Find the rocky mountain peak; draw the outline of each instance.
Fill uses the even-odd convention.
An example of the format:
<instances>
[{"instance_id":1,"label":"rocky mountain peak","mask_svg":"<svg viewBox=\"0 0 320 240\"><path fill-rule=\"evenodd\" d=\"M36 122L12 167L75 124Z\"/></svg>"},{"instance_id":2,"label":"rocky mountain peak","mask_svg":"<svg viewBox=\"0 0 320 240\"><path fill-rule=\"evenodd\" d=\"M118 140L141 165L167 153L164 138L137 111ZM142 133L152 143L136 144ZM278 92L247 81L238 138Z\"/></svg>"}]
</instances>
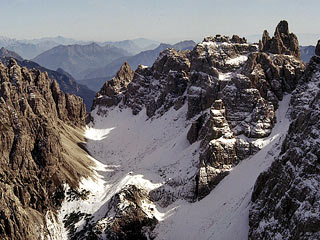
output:
<instances>
[{"instance_id":1,"label":"rocky mountain peak","mask_svg":"<svg viewBox=\"0 0 320 240\"><path fill-rule=\"evenodd\" d=\"M55 79L63 92L77 95L82 97L86 105L86 109L90 109L95 93L87 88L86 86L77 83L73 77L68 73L62 69L58 67L57 71L50 70L43 67L32 61L23 59L17 54L4 48L0 51L0 59L4 65L8 65L11 58L15 59L16 63L21 67L25 67L29 69L37 69L42 72L46 72L51 80Z\"/></svg>"},{"instance_id":2,"label":"rocky mountain peak","mask_svg":"<svg viewBox=\"0 0 320 240\"><path fill-rule=\"evenodd\" d=\"M320 187L319 185L320 179L319 175L320 171L319 159L320 119L320 56L313 56L310 61L304 74L300 79L296 89L292 92L291 103L289 110L292 121L282 145L280 154L277 156L269 169L261 174L256 181L252 195L252 202L249 217L249 222L250 228L249 235L249 239L319 239L320 235Z\"/></svg>"},{"instance_id":3,"label":"rocky mountain peak","mask_svg":"<svg viewBox=\"0 0 320 240\"><path fill-rule=\"evenodd\" d=\"M260 51L265 52L269 52L275 54L282 54L291 55L299 59L300 59L300 54L299 43L297 38L295 34L289 32L288 22L284 20L277 25L274 35L274 37L270 38L269 33L265 30L263 34L262 39L259 43L259 45Z\"/></svg>"},{"instance_id":4,"label":"rocky mountain peak","mask_svg":"<svg viewBox=\"0 0 320 240\"><path fill-rule=\"evenodd\" d=\"M133 71L128 63L129 62L125 62L120 68L120 69L117 73L115 77L122 83L120 84L124 84L128 83L129 79L133 77L133 75L134 71Z\"/></svg>"},{"instance_id":5,"label":"rocky mountain peak","mask_svg":"<svg viewBox=\"0 0 320 240\"><path fill-rule=\"evenodd\" d=\"M134 72L126 61L120 68L115 77L105 83L101 89L96 95L96 96L93 102L92 109L94 109L97 105L100 106L104 106L109 107L117 105L121 100L122 94L126 89L128 85L132 80L134 76Z\"/></svg>"},{"instance_id":6,"label":"rocky mountain peak","mask_svg":"<svg viewBox=\"0 0 320 240\"><path fill-rule=\"evenodd\" d=\"M233 35L231 39L229 36L228 36L217 34L217 35L213 37L211 36L204 38L203 42L211 42L228 43L236 43L243 44L247 43L247 40L243 37L241 38L237 35Z\"/></svg>"},{"instance_id":7,"label":"rocky mountain peak","mask_svg":"<svg viewBox=\"0 0 320 240\"><path fill-rule=\"evenodd\" d=\"M288 22L284 20L283 20L279 22L277 26L275 31L274 36L278 36L277 35L281 37L282 36L280 35L289 36L289 29Z\"/></svg>"},{"instance_id":8,"label":"rocky mountain peak","mask_svg":"<svg viewBox=\"0 0 320 240\"><path fill-rule=\"evenodd\" d=\"M302 83L310 81L301 77L305 74L305 66L296 55L295 36L289 33L288 24L284 21L277 26L275 34L272 38L264 31L259 51L257 44L247 43L246 39L235 35L231 37L218 35L207 37L191 50L179 51L169 48L161 52L152 67L140 66L134 71L125 63L114 78L106 83L97 95L92 112L92 122L89 123L88 148L93 157L112 167L105 172L105 178L112 182L112 186L103 187L109 194L103 205L97 212L82 210L84 218L73 222L73 226L79 226L80 221L85 222L72 237L83 233L98 238L103 234L117 238L123 238L122 229L132 226L136 228L126 238L152 239L156 224L162 225L156 207L175 207L179 199L194 202L206 197L203 201L209 205L216 204L215 200L221 197L221 201L213 212L218 216L225 216L216 209L224 208L229 213L231 208L243 216L249 212L250 196L254 182L259 174L268 168L275 155L281 152L280 145L288 129L290 120L286 114L290 100L290 93L303 92L303 89L294 90ZM254 205L251 214L252 239L263 239L264 235L254 228L265 227L264 222L279 216L264 217L264 206L269 204L268 208L278 207L280 213L291 215L290 208L295 205L287 197L280 204L277 198L270 202L268 196L272 196L272 187L263 189L266 175L262 175L256 186L252 200ZM281 162L268 177L270 187L276 183L280 185L275 194L290 185L291 170L284 180L273 178L281 167ZM318 107L304 96L298 95L292 102L307 108ZM313 118L312 114L301 118L296 124L302 126L304 121L317 122L319 118ZM318 70L317 63L319 57L315 57L306 72L314 73ZM302 140L298 142L288 140L281 153L286 152L289 145L296 147ZM228 182L228 198L215 193L225 192L223 183ZM239 225L237 220L231 224L233 214L222 223L230 225ZM309 127L304 135L318 138L318 132L312 133ZM302 157L301 153L297 160L283 169L290 169ZM243 180L247 180L247 190L243 191ZM293 156L301 152L292 151L289 155ZM234 177L239 180L239 186L234 183ZM241 195L232 194L240 189ZM311 154L318 154L314 147ZM292 195L299 191L292 188ZM309 86L318 86L311 82ZM213 235L209 238L220 238ZM271 234L270 239L277 237ZM125 209L122 215L120 209Z\"/></svg>"}]
</instances>

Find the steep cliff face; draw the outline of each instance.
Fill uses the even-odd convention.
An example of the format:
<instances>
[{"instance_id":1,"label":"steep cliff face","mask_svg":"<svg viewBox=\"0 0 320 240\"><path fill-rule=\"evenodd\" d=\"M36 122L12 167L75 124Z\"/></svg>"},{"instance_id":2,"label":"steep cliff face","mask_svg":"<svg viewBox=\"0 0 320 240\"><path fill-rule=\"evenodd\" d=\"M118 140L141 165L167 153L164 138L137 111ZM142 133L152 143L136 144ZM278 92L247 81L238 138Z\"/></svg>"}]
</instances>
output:
<instances>
[{"instance_id":1,"label":"steep cliff face","mask_svg":"<svg viewBox=\"0 0 320 240\"><path fill-rule=\"evenodd\" d=\"M294 92L291 101L291 116L293 120L291 124L280 154L272 165L267 171L260 175L256 183L252 196L252 206L250 212L250 226L249 239L320 239L320 174L320 166L319 162L320 156L319 148L320 144L320 66L320 56L314 56L310 61L305 74L302 78L297 88Z\"/></svg>"},{"instance_id":2,"label":"steep cliff face","mask_svg":"<svg viewBox=\"0 0 320 240\"><path fill-rule=\"evenodd\" d=\"M276 124L279 131L279 126L275 111L282 105L280 113L285 113L282 100L289 101L286 95L294 90L305 69L294 49L272 53L253 44L248 44L245 39L237 36L230 37L218 35L214 37L207 37L192 50L182 51L167 49L161 53L152 67L139 66L134 73L126 62L114 78L105 84L96 96L89 126L86 132L88 150L97 161L103 164L99 170L101 182L92 183L95 187L87 200L78 200L62 206L61 218L68 219L72 216L77 215L69 225L69 238L80 239L91 236L99 239L106 235L111 239L129 239L135 236L147 239L175 236L161 234L161 227L170 214L161 214L173 205L172 212L177 207L176 203L186 201L190 203L205 198L227 176L235 170L239 162L255 154L278 137L272 130ZM286 32L285 23L280 23L276 31L283 44L287 48ZM124 236L125 229L131 229L134 225L136 231L130 231ZM259 157L263 159L268 155L265 150ZM259 161L257 168L262 169L261 165L269 166ZM160 226L158 230L154 230L158 221ZM137 195L132 194L135 185ZM246 201L249 193L244 191ZM218 212L216 203L213 211ZM249 182L256 181L253 176ZM83 205L91 207L83 209ZM280 120L285 118L282 114Z\"/></svg>"},{"instance_id":3,"label":"steep cliff face","mask_svg":"<svg viewBox=\"0 0 320 240\"><path fill-rule=\"evenodd\" d=\"M0 239L55 239L47 224L56 221L55 210L59 208L64 198L63 188L62 184L66 183L76 188L81 176L90 176L90 171L87 167L92 163L86 156L87 154L80 146L84 139L81 128L84 126L86 111L81 98L61 92L56 81L51 82L47 74L34 69L30 70L24 67L20 67L15 60L11 59L6 67L0 62L0 178Z\"/></svg>"}]
</instances>

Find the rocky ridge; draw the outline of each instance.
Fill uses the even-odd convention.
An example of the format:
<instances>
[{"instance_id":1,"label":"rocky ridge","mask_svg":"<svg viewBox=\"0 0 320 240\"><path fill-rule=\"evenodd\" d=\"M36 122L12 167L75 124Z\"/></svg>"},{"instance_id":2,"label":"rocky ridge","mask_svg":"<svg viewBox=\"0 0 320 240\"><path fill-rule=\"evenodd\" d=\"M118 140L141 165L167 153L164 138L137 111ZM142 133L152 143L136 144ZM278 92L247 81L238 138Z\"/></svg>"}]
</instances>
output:
<instances>
[{"instance_id":1,"label":"rocky ridge","mask_svg":"<svg viewBox=\"0 0 320 240\"><path fill-rule=\"evenodd\" d=\"M207 37L191 51L177 51L173 49L168 49L162 52L151 68L139 66L134 75L126 73L127 63L117 73L126 77L125 82L117 77L106 84L96 96L95 106L100 114L106 113L109 107L119 105L120 108L130 107L134 115L139 113L145 107L148 118L155 118L164 114L172 107L177 110L187 103L188 109L186 118L191 124L187 138L191 144L197 141L201 141L200 148L199 171L196 177L197 183L196 197L202 198L241 160L258 151L261 147L256 140L266 137L270 134L276 120L274 113L285 92L290 92L294 90L298 81L304 71L304 64L295 55L271 54L267 52L259 51L256 45L246 43L246 39L236 36L230 37L217 35L216 37ZM282 22L277 26L278 35L284 37L287 25ZM111 86L121 84L125 87L120 92ZM108 101L108 105L96 104Z\"/></svg>"},{"instance_id":2,"label":"rocky ridge","mask_svg":"<svg viewBox=\"0 0 320 240\"><path fill-rule=\"evenodd\" d=\"M10 59L7 66L0 63L0 140L0 184L1 188L0 201L0 239L51 239L52 233L48 223L57 221L55 212L60 206L64 198L63 184L67 183L74 188L78 187L81 176L90 176L91 172L87 167L92 164L81 144L84 140L81 128L85 125L86 110L81 98L73 95L63 93L55 80L51 81L47 74L35 69L30 70L25 67L20 67L15 60Z\"/></svg>"},{"instance_id":3,"label":"rocky ridge","mask_svg":"<svg viewBox=\"0 0 320 240\"><path fill-rule=\"evenodd\" d=\"M293 120L291 124L280 154L269 169L260 175L256 182L252 196L252 203L249 222L250 226L249 239L319 239L320 235L320 203L319 152L320 127L319 123L320 117L320 56L312 57L304 75L301 80L291 99L291 116Z\"/></svg>"},{"instance_id":4,"label":"rocky ridge","mask_svg":"<svg viewBox=\"0 0 320 240\"><path fill-rule=\"evenodd\" d=\"M27 60L25 60L20 56L14 52L8 50L3 47L0 51L0 59L4 65L8 64L11 58L14 58L20 67L25 67L29 69L33 69L32 68L40 70L42 72L47 72L50 79L53 80L53 79L57 81L60 87L63 92L76 95L82 97L85 104L87 110L90 110L95 93L89 89L84 85L78 84L75 80L71 75L60 68L55 71L47 69L41 66L34 62Z\"/></svg>"},{"instance_id":5,"label":"rocky ridge","mask_svg":"<svg viewBox=\"0 0 320 240\"><path fill-rule=\"evenodd\" d=\"M144 117L149 124L158 120L173 119L169 124L172 132L188 128L183 137L190 143L189 155L185 158L191 161L185 176L175 176L173 172L176 163L165 169L159 169L159 176L162 180L161 186L144 189L148 192L142 198L161 207L167 207L176 201L182 199L192 202L203 198L242 160L254 154L268 143L264 141L270 134L276 122L275 112L285 94L293 91L304 72L305 67L293 47L290 51L281 51L270 53L270 49L253 44L248 44L245 39L237 36L231 37L218 35L214 37L208 37L198 44L192 50L178 51L169 48L163 51L151 67L140 65L134 73L126 62L111 81L107 82L97 94L94 103L91 119L91 125L101 129L103 119L110 121L117 121L117 116L123 112L131 111L134 121ZM99 211L99 219L95 213L93 219L89 220L86 225L92 227L83 229L88 236L92 234L98 238L102 234L112 234L107 230L113 228L115 219L111 212L104 213L103 217ZM99 150L92 145L92 150L100 159L107 156L111 159L118 159L114 154L119 154L120 158L116 164L122 165L125 148L119 147L119 153L115 150ZM275 38L285 43L282 47L288 48L286 39L294 36L286 31L287 24L282 22L277 26ZM113 231L112 239L119 239L124 228L120 227ZM133 234L137 234L146 238L144 228L140 225ZM140 221L149 215L148 223L153 222L146 208L141 208L144 212ZM108 135L109 129L106 134L92 140L92 144L96 144ZM117 205L111 199L107 201L108 208L117 209ZM143 159L145 153L155 151L147 148L136 157ZM134 168L130 161L126 159L127 169ZM154 225L149 225L147 233L153 229ZM117 191L121 194L121 181ZM131 135L129 126L127 130L122 130ZM154 135L153 142L160 137ZM129 223L123 219L124 227ZM81 239L75 235L71 235L76 239ZM127 235L128 240L134 235ZM123 144L130 144L126 140ZM139 160L133 158L134 163ZM112 135L106 139L112 139ZM112 178L113 174L107 174Z\"/></svg>"}]
</instances>

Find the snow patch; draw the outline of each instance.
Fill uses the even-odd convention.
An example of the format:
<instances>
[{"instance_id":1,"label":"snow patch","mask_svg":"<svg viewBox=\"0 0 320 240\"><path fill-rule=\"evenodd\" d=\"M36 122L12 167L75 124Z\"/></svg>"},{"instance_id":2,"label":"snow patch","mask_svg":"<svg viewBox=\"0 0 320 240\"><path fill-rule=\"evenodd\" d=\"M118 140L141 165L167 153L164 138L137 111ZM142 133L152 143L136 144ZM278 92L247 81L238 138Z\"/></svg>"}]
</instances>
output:
<instances>
[{"instance_id":1,"label":"snow patch","mask_svg":"<svg viewBox=\"0 0 320 240\"><path fill-rule=\"evenodd\" d=\"M127 185L133 185L144 189L148 192L168 184L168 188L173 189L179 189L179 194L184 194L183 191L188 191L188 184L190 184L190 180L196 173L199 156L197 150L200 147L198 143L190 145L186 137L190 123L186 122L185 118L187 111L187 104L177 111L172 108L164 115L156 119L148 119L145 109L138 114L134 116L130 109L121 109L117 107L109 111L106 116L100 116L96 114L97 109L91 113L95 121L86 128L85 134L87 141L87 148L93 158L91 159L97 164L94 169L96 174L92 178L82 179L80 186L79 191L88 190L89 194L83 199L74 199L70 201L64 201L59 213L59 222L62 222L64 218L73 212L80 212L93 216L92 222L103 221L107 208L108 201L117 193ZM149 215L153 215L159 220L164 219L164 213L160 212L155 204L146 200L142 205L145 212ZM77 231L81 230L87 222L83 219L76 224ZM67 230L64 228L64 237L67 237ZM68 186L66 186L66 192L68 192Z\"/></svg>"},{"instance_id":2,"label":"snow patch","mask_svg":"<svg viewBox=\"0 0 320 240\"><path fill-rule=\"evenodd\" d=\"M248 57L245 55L241 55L235 58L233 58L226 60L226 62L225 63L229 65L234 65L238 66L242 64L247 61Z\"/></svg>"}]
</instances>

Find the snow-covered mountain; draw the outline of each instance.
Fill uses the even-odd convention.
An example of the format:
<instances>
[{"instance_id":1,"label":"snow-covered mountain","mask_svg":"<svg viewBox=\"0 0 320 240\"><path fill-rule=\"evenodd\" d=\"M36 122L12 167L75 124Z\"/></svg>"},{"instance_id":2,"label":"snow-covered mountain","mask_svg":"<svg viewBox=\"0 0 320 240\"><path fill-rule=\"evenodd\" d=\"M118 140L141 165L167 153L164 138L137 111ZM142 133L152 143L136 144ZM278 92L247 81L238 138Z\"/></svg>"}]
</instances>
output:
<instances>
[{"instance_id":1,"label":"snow-covered mountain","mask_svg":"<svg viewBox=\"0 0 320 240\"><path fill-rule=\"evenodd\" d=\"M220 36L206 38L191 51L177 51L169 48L161 53L152 67L140 66L134 72L126 62L114 78L106 83L96 96L85 135L87 139L87 149L96 165L94 178L83 179L80 189L88 192L85 198L64 201L58 217L66 223L59 230L62 236L77 239L95 238L102 239L246 239L258 239L282 237L286 239L285 231L289 231L289 225L279 226L275 220L275 227L269 228L267 223L276 212L270 210L267 214L268 192L273 183L266 185L264 176L273 169L289 145L290 134L295 136L293 124L289 127L291 120L295 118L293 112L304 111L293 103L308 98L299 96L306 81L305 67L299 56L299 48L296 36L289 32L287 23L283 21L278 25L272 39L266 31L260 45L248 44L244 38ZM318 231L314 221L304 222L305 226L296 236L316 238ZM277 192L285 194L276 188L274 203L280 197ZM315 147L318 140L307 142ZM287 182L278 181L283 188ZM273 182L275 174L268 174ZM291 221L284 216L286 224Z\"/></svg>"},{"instance_id":2,"label":"snow-covered mountain","mask_svg":"<svg viewBox=\"0 0 320 240\"><path fill-rule=\"evenodd\" d=\"M206 38L192 49L179 51L169 48L161 52L151 67L140 65L134 72L126 61L112 79L106 82L95 97L91 113L87 117L87 124L83 132L79 127L84 125L85 111L80 99L61 92L57 83L38 71L19 67L15 61L10 60L7 67L0 64L2 84L0 88L1 103L0 128L4 131L1 136L0 149L3 153L1 164L11 176L0 170L0 184L8 189L7 194L0 194L0 202L16 211L11 212L0 206L0 215L5 217L0 223L0 237L4 239L28 238L57 240L66 239L236 239L319 239L320 233L319 125L320 95L320 40L316 48L315 55L307 66L301 61L298 40L295 34L289 32L288 23L282 20L277 26L273 37L265 30L259 45L247 43L246 39L235 35L231 37L218 35ZM32 179L39 184L30 189L33 183ZM32 228L33 218L37 227ZM22 190L23 184L30 187ZM20 234L14 235L15 228ZM16 124L18 131L13 130Z\"/></svg>"}]
</instances>

